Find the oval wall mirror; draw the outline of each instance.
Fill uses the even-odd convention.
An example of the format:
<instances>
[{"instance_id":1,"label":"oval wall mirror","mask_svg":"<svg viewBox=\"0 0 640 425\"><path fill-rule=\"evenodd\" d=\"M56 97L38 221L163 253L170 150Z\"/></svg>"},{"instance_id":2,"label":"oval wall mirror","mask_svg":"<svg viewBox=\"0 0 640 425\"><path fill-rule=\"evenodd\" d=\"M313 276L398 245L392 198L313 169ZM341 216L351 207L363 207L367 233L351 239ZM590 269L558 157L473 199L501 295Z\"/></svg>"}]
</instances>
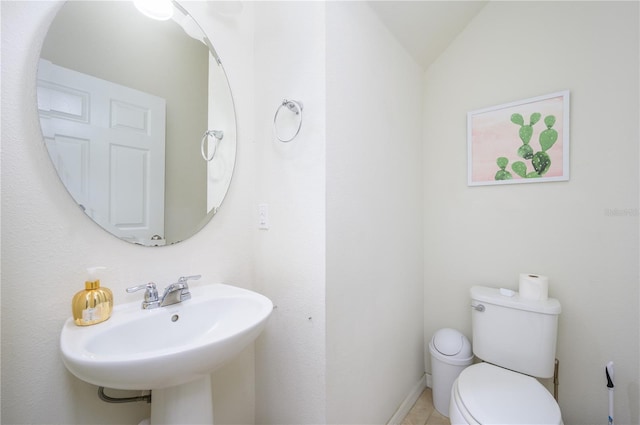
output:
<instances>
[{"instance_id":1,"label":"oval wall mirror","mask_svg":"<svg viewBox=\"0 0 640 425\"><path fill-rule=\"evenodd\" d=\"M45 39L39 60L37 88L38 109L43 136L52 162L72 198L96 224L123 240L146 246L170 245L186 239L198 232L217 212L228 190L235 164L236 146L236 120L231 91L222 65L210 41L195 21L179 4L172 2L173 15L167 20L154 20L140 13L131 1L68 1L63 5L54 19Z\"/></svg>"}]
</instances>

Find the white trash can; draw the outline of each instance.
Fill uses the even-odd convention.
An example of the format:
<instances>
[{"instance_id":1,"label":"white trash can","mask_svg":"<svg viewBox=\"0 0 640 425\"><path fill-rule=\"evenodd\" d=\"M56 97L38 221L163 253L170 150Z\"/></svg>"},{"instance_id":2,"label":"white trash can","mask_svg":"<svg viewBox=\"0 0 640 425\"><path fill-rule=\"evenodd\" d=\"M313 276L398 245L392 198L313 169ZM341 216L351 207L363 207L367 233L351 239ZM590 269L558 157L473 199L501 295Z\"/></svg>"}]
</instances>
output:
<instances>
[{"instance_id":1,"label":"white trash can","mask_svg":"<svg viewBox=\"0 0 640 425\"><path fill-rule=\"evenodd\" d=\"M434 407L444 416L449 417L449 407L452 385L460 373L472 363L473 355L470 342L462 333L454 329L448 328L444 328L437 331L434 335L429 345L431 357L432 373L432 391Z\"/></svg>"}]
</instances>

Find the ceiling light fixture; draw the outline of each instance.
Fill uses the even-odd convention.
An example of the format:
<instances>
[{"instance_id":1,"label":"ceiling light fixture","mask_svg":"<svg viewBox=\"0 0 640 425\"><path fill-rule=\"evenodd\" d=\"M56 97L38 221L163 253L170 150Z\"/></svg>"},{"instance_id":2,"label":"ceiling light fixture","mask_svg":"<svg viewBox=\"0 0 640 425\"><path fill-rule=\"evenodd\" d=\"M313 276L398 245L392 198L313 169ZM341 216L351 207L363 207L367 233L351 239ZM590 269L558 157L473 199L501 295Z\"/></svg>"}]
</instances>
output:
<instances>
[{"instance_id":1,"label":"ceiling light fixture","mask_svg":"<svg viewBox=\"0 0 640 425\"><path fill-rule=\"evenodd\" d=\"M133 2L135 6L141 13L150 18L157 20L166 20L170 19L173 15L173 5L171 0L134 0Z\"/></svg>"}]
</instances>

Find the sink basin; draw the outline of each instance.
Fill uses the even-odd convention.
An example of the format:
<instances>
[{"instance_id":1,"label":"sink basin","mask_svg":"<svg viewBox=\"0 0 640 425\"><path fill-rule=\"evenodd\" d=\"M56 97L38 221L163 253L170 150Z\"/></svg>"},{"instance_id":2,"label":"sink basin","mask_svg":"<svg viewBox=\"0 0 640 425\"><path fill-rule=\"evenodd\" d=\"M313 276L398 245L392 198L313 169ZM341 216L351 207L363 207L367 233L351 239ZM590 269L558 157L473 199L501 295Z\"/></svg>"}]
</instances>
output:
<instances>
[{"instance_id":1,"label":"sink basin","mask_svg":"<svg viewBox=\"0 0 640 425\"><path fill-rule=\"evenodd\" d=\"M68 370L80 379L95 385L118 389L153 390L177 386L203 378L239 353L261 333L273 308L271 301L258 293L225 284L191 286L192 299L174 305L143 311L140 301L115 306L111 319L96 325L84 327L76 326L71 318L67 320L62 330L60 342L63 360Z\"/></svg>"}]
</instances>

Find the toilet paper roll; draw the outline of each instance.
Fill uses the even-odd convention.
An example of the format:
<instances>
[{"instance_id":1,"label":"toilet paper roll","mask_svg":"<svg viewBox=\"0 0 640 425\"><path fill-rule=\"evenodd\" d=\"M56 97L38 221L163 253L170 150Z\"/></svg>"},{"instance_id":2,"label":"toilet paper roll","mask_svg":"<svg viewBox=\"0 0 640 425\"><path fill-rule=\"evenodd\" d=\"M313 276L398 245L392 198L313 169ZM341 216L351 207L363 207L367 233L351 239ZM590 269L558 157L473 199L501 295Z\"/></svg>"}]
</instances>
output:
<instances>
[{"instance_id":1,"label":"toilet paper roll","mask_svg":"<svg viewBox=\"0 0 640 425\"><path fill-rule=\"evenodd\" d=\"M519 294L521 298L535 300L548 300L548 277L536 274L522 273L519 280Z\"/></svg>"}]
</instances>

